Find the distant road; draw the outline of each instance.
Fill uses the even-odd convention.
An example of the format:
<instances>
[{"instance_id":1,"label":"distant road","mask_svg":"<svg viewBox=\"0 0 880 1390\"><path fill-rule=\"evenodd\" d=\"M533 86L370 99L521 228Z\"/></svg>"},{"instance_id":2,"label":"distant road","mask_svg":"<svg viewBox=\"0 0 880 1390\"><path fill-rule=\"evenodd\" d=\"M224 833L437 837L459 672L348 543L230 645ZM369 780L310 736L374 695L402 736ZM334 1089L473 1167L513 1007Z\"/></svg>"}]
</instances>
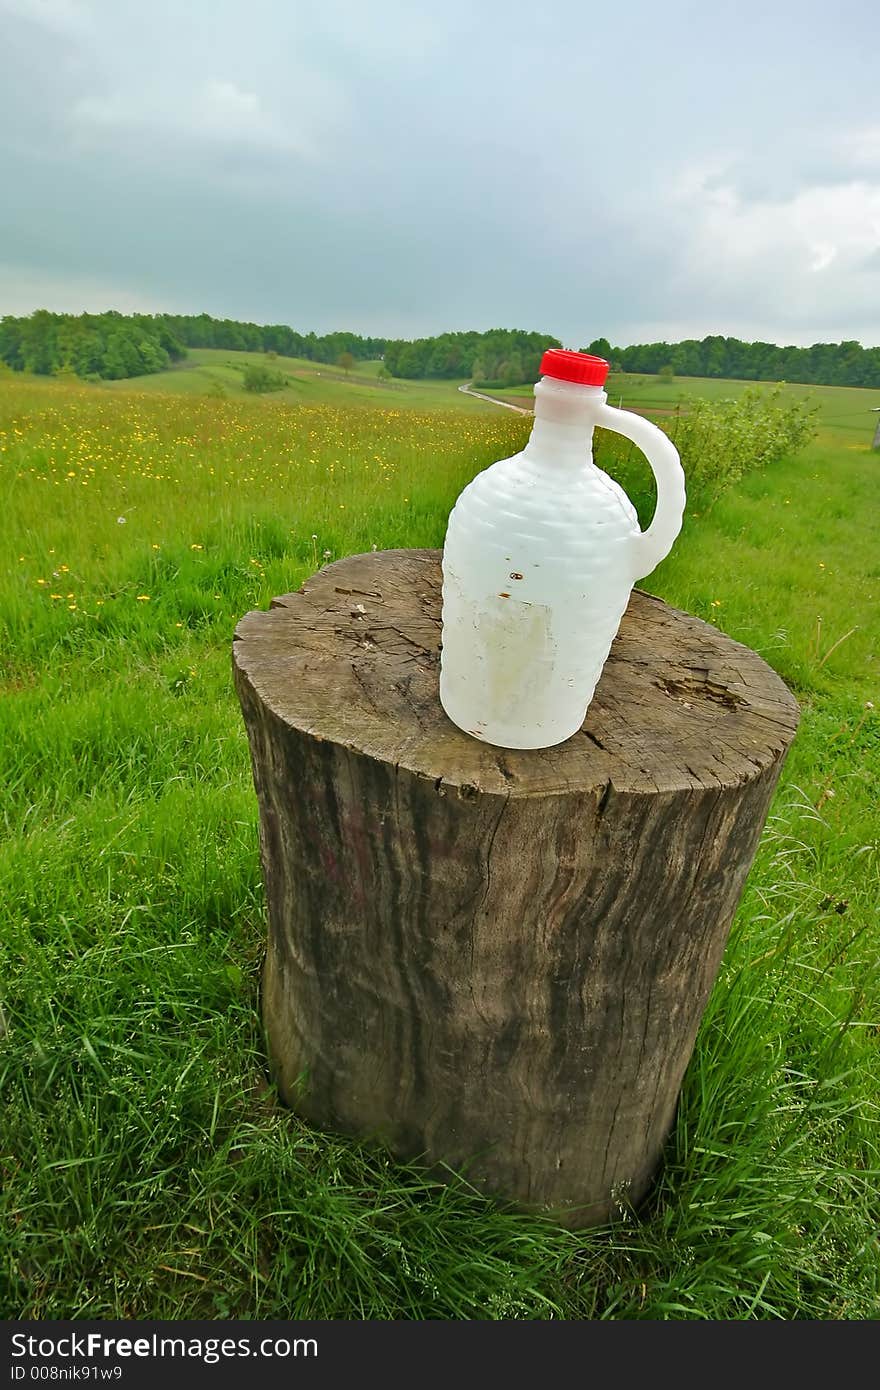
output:
<instances>
[{"instance_id":1,"label":"distant road","mask_svg":"<svg viewBox=\"0 0 880 1390\"><path fill-rule=\"evenodd\" d=\"M521 407L508 401L499 399L489 395L473 390L470 382L458 386L458 390L466 394L512 410L518 413L529 415L534 413L532 409Z\"/></svg>"}]
</instances>

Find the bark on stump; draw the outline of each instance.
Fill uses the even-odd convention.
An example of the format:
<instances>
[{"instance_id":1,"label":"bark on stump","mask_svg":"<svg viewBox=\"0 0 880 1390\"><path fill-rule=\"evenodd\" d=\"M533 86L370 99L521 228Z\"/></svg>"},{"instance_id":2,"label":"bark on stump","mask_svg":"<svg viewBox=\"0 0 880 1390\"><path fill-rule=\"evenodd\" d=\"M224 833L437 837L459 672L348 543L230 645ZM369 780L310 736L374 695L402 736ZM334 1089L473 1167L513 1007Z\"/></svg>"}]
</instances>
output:
<instances>
[{"instance_id":1,"label":"bark on stump","mask_svg":"<svg viewBox=\"0 0 880 1390\"><path fill-rule=\"evenodd\" d=\"M680 1085L798 715L796 700L759 656L705 623L635 591L583 728L564 745L545 751L504 751L469 738L448 721L439 703L440 552L409 550L358 555L327 566L295 593L241 619L234 638L234 676L248 732L261 822L261 855L270 916L262 1010L273 1067L283 1098L315 1126L379 1139L399 1156L460 1169L485 1190L578 1227L605 1220L622 1201L636 1204L648 1190L674 1117Z\"/></svg>"}]
</instances>

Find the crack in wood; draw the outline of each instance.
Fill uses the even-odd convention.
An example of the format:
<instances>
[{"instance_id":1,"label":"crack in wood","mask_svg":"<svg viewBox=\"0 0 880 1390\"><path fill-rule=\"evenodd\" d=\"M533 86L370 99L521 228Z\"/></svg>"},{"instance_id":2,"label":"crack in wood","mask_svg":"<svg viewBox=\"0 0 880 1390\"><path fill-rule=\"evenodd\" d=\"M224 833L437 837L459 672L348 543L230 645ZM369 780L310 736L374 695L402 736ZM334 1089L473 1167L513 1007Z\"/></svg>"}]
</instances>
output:
<instances>
[{"instance_id":1,"label":"crack in wood","mask_svg":"<svg viewBox=\"0 0 880 1390\"><path fill-rule=\"evenodd\" d=\"M485 867L485 889L480 907L481 912L484 908L490 894L492 879L491 860L495 842L501 822L510 803L509 793L504 799L498 816L492 829L486 854Z\"/></svg>"}]
</instances>

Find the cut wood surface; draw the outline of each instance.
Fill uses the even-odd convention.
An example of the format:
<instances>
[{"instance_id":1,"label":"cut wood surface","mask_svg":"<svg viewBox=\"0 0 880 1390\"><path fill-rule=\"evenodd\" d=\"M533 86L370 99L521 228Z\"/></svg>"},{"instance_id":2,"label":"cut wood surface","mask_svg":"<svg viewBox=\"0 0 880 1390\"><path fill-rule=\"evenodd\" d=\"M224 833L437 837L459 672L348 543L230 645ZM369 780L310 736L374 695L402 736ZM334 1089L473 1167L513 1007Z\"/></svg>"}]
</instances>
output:
<instances>
[{"instance_id":1,"label":"cut wood surface","mask_svg":"<svg viewBox=\"0 0 880 1390\"><path fill-rule=\"evenodd\" d=\"M241 619L234 642L234 672L252 752L270 922L262 1008L273 1068L283 1097L316 1126L382 1140L399 1156L462 1170L486 1191L578 1226L600 1221L646 1194L672 1122L681 1082L798 714L797 702L761 657L700 620L635 591L582 730L565 744L543 751L510 751L483 744L452 726L439 705L440 552L407 550L357 555L327 566L295 593Z\"/></svg>"}]
</instances>

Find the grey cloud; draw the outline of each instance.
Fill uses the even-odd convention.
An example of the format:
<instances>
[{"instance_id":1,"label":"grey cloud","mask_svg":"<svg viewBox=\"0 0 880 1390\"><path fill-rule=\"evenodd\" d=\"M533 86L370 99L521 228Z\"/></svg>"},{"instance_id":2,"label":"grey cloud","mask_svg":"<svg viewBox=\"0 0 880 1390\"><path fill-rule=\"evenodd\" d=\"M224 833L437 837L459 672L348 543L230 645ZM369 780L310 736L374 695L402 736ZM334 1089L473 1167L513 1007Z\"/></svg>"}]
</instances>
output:
<instances>
[{"instance_id":1,"label":"grey cloud","mask_svg":"<svg viewBox=\"0 0 880 1390\"><path fill-rule=\"evenodd\" d=\"M624 13L602 13L567 0L540 18L530 3L386 3L378 10L352 0L170 3L0 0L6 42L0 66L0 307L67 286L90 303L193 310L314 327L408 334L504 324L546 329L576 347L601 332L618 341L714 331L811 340L838 322L842 336L880 342L880 311L864 295L865 250L841 253L821 277L800 264L793 207L805 189L844 189L856 175L870 184L862 93L874 79L866 34L877 27L872 7L845 0L831 30L818 0L768 8L744 2L733 25L728 9L634 0ZM711 232L728 189L736 203L716 244ZM737 241L744 226L756 249L747 256ZM684 196L686 170L705 171Z\"/></svg>"}]
</instances>

